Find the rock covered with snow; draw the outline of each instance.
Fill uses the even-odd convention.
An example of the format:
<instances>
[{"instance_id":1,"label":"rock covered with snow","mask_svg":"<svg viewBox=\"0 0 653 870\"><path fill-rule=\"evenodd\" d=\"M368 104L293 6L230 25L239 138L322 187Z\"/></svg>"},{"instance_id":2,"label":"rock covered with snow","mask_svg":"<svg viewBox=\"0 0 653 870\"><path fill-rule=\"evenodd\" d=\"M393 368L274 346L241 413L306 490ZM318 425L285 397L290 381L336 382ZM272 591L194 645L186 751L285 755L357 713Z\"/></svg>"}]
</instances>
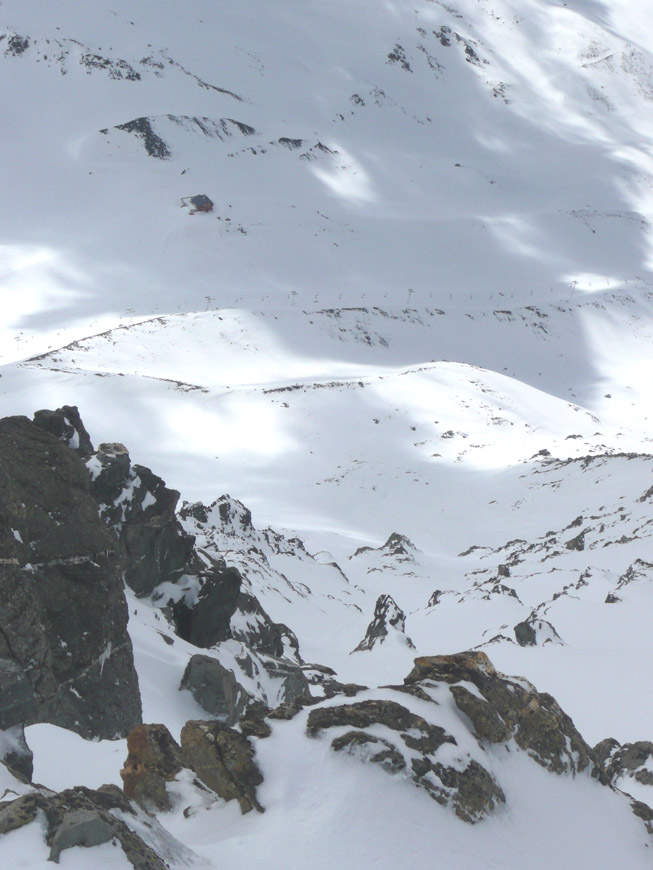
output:
<instances>
[{"instance_id":1,"label":"rock covered with snow","mask_svg":"<svg viewBox=\"0 0 653 870\"><path fill-rule=\"evenodd\" d=\"M397 633L392 635L397 637L406 645L413 648L414 644L405 633L405 624L406 616L390 595L381 595L377 600L375 607L374 616L367 629L365 636L353 652L371 650L377 643L382 644L388 637L390 632Z\"/></svg>"}]
</instances>

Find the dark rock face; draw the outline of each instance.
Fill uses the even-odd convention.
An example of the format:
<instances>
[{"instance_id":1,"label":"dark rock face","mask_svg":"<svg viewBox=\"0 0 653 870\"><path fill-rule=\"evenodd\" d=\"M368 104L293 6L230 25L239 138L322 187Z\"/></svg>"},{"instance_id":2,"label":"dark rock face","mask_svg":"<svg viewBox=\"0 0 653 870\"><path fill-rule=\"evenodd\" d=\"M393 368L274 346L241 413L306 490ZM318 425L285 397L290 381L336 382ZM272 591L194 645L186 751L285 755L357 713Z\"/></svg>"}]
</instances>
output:
<instances>
[{"instance_id":1,"label":"dark rock face","mask_svg":"<svg viewBox=\"0 0 653 870\"><path fill-rule=\"evenodd\" d=\"M188 574L195 570L202 586L194 599L182 598L173 604L172 609L177 632L180 637L198 647L209 648L231 636L230 621L237 607L242 577L237 569L216 561L210 569L202 569L196 564L188 567Z\"/></svg>"},{"instance_id":2,"label":"dark rock face","mask_svg":"<svg viewBox=\"0 0 653 870\"><path fill-rule=\"evenodd\" d=\"M88 464L92 476L91 491L100 506L102 517L118 538L125 563L125 579L137 595L149 595L159 583L167 581L173 582L179 579L193 553L193 539L183 532L175 514L179 493L166 487L164 481L142 465L131 465L129 454L122 444L100 444L97 452Z\"/></svg>"},{"instance_id":3,"label":"dark rock face","mask_svg":"<svg viewBox=\"0 0 653 870\"><path fill-rule=\"evenodd\" d=\"M455 655L417 658L412 672L405 679L406 684L420 683L423 687L432 681L452 684L450 690L459 709L468 716L478 737L489 742L503 742L513 736L520 748L528 752L539 764L556 773L577 773L591 766L595 775L601 775L591 750L575 727L572 720L559 706L552 696L539 692L524 680L513 680L497 672L484 652L464 652ZM481 694L484 702L456 683L471 682Z\"/></svg>"},{"instance_id":4,"label":"dark rock face","mask_svg":"<svg viewBox=\"0 0 653 870\"><path fill-rule=\"evenodd\" d=\"M445 744L456 745L456 739L442 728L427 721L396 702L385 700L368 700L351 704L311 710L307 722L307 733L314 738L328 728L347 726L357 729L335 738L331 744L334 751L344 751L362 760L378 764L389 773L406 775L419 787L425 789L432 798L442 805L450 804L458 817L471 824L479 821L505 802L504 794L489 772L473 759L468 759L464 768L447 766L437 759L437 751ZM381 725L398 734L397 744L363 729Z\"/></svg>"},{"instance_id":5,"label":"dark rock face","mask_svg":"<svg viewBox=\"0 0 653 870\"><path fill-rule=\"evenodd\" d=\"M165 783L172 781L182 768L181 750L164 724L142 724L133 729L128 736L127 743L128 755L121 773L124 793L129 798L134 800L147 810L170 810L171 806Z\"/></svg>"},{"instance_id":6,"label":"dark rock face","mask_svg":"<svg viewBox=\"0 0 653 870\"><path fill-rule=\"evenodd\" d=\"M382 595L377 599L373 619L368 626L365 636L353 652L371 650L376 643L382 643L388 635L389 627L402 634L405 642L410 648L414 648L414 644L405 634L405 614L390 595Z\"/></svg>"},{"instance_id":7,"label":"dark rock face","mask_svg":"<svg viewBox=\"0 0 653 870\"><path fill-rule=\"evenodd\" d=\"M169 865L138 835L132 831L126 822L112 813L112 809L127 818L135 816L134 807L116 786L103 786L96 791L83 787L78 787L55 794L42 790L7 803L0 803L0 835L17 829L34 821L39 813L43 815L46 827L45 838L50 850L49 860L58 863L63 850L76 846L92 847L115 839L120 845L126 857L136 870L165 870ZM89 866L94 866L91 852Z\"/></svg>"},{"instance_id":8,"label":"dark rock face","mask_svg":"<svg viewBox=\"0 0 653 870\"><path fill-rule=\"evenodd\" d=\"M107 738L125 734L140 721L140 699L130 640L126 630L128 614L122 587L120 559L115 543L98 517L97 505L91 495L88 471L80 457L55 435L22 417L0 419L0 597L4 604L0 616L0 672L10 703L3 707L3 727L30 722L51 722L86 736Z\"/></svg>"},{"instance_id":9,"label":"dark rock face","mask_svg":"<svg viewBox=\"0 0 653 870\"><path fill-rule=\"evenodd\" d=\"M230 727L236 723L245 709L251 698L244 688L238 683L232 671L223 667L217 659L200 654L191 656L179 688L189 690L197 702L206 712L215 716Z\"/></svg>"},{"instance_id":10,"label":"dark rock face","mask_svg":"<svg viewBox=\"0 0 653 870\"><path fill-rule=\"evenodd\" d=\"M259 653L277 657L284 657L290 649L294 653L293 657L301 664L303 660L299 654L299 643L295 634L285 624L273 622L256 597L246 592L241 589L238 599L236 612L241 617L231 623L231 633L233 638L242 642L255 651Z\"/></svg>"},{"instance_id":11,"label":"dark rock face","mask_svg":"<svg viewBox=\"0 0 653 870\"><path fill-rule=\"evenodd\" d=\"M184 766L188 767L194 771L199 779L226 801L237 799L243 814L255 809L264 812L256 796L256 788L264 779L254 759L254 750L247 737L215 721L190 720L183 728L181 734L181 747Z\"/></svg>"},{"instance_id":12,"label":"dark rock face","mask_svg":"<svg viewBox=\"0 0 653 870\"><path fill-rule=\"evenodd\" d=\"M55 411L45 410L37 411L34 415L33 422L40 427L52 434L83 457L89 456L93 451L93 446L89 435L84 426L77 407L65 405Z\"/></svg>"}]
</instances>

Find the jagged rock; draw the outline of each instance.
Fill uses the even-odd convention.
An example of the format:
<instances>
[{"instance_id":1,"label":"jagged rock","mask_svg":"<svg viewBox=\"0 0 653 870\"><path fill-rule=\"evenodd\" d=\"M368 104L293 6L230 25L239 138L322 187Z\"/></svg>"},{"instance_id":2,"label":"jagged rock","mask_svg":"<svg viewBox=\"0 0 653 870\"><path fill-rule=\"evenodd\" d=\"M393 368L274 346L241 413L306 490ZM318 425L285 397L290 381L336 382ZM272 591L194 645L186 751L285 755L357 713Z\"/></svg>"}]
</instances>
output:
<instances>
[{"instance_id":1,"label":"jagged rock","mask_svg":"<svg viewBox=\"0 0 653 870\"><path fill-rule=\"evenodd\" d=\"M168 864L143 838L147 828L153 829L153 840L167 840L166 846L172 846L179 856L189 857L192 853L144 816L140 817L129 801L116 786L103 786L96 791L83 787L65 790L57 794L41 789L0 806L0 835L22 827L34 821L40 813L45 821L45 840L50 849L49 860L58 863L62 851L75 846L91 847L114 840L121 846L125 856L136 870L167 870ZM143 836L134 832L128 824L133 818ZM94 866L91 852L89 866Z\"/></svg>"},{"instance_id":2,"label":"jagged rock","mask_svg":"<svg viewBox=\"0 0 653 870\"><path fill-rule=\"evenodd\" d=\"M256 788L264 779L254 759L254 751L250 742L245 736L216 721L191 720L184 725L181 734L182 759L185 766L191 768L202 782L227 801L237 799L242 813L246 813L253 809L264 812L256 796Z\"/></svg>"},{"instance_id":3,"label":"jagged rock","mask_svg":"<svg viewBox=\"0 0 653 870\"><path fill-rule=\"evenodd\" d=\"M563 644L562 640L551 623L547 621L531 617L527 620L521 622L514 626L515 638L520 646L532 646L550 643Z\"/></svg>"},{"instance_id":4,"label":"jagged rock","mask_svg":"<svg viewBox=\"0 0 653 870\"><path fill-rule=\"evenodd\" d=\"M22 781L31 782L33 773L33 754L26 741L23 724L19 724L0 732L0 761L9 769L11 773Z\"/></svg>"},{"instance_id":5,"label":"jagged rock","mask_svg":"<svg viewBox=\"0 0 653 870\"><path fill-rule=\"evenodd\" d=\"M194 539L184 532L175 514L179 493L166 487L164 481L144 466L132 465L127 449L120 443L102 443L87 464L92 477L91 490L100 506L101 515L119 540L125 563L125 580L138 595L148 595L162 582L175 582L183 574L193 554Z\"/></svg>"},{"instance_id":6,"label":"jagged rock","mask_svg":"<svg viewBox=\"0 0 653 870\"><path fill-rule=\"evenodd\" d=\"M615 739L609 738L600 742L593 750L596 758L601 765L609 782L627 791L628 787L627 782L629 778L642 785L653 786L653 742L647 741L638 741L621 745ZM653 790L650 798L653 800Z\"/></svg>"},{"instance_id":7,"label":"jagged rock","mask_svg":"<svg viewBox=\"0 0 653 870\"><path fill-rule=\"evenodd\" d=\"M77 407L65 405L55 411L47 410L37 411L34 415L33 422L40 427L54 435L81 456L86 457L93 453L93 446L89 435L84 426Z\"/></svg>"},{"instance_id":8,"label":"jagged rock","mask_svg":"<svg viewBox=\"0 0 653 870\"><path fill-rule=\"evenodd\" d=\"M204 655L196 654L191 657L186 668L179 689L188 689L202 708L229 726L234 725L238 720L251 700L251 696L237 681L232 671L222 666L218 660Z\"/></svg>"},{"instance_id":9,"label":"jagged rock","mask_svg":"<svg viewBox=\"0 0 653 870\"><path fill-rule=\"evenodd\" d=\"M75 731L85 737L110 738L125 734L140 721L140 700L131 644L127 630L127 614L118 549L98 516L98 507L91 495L88 471L79 455L57 437L24 417L0 419L0 597L4 604L0 616L0 660L15 664L32 687L34 704L25 683L4 665L4 679L11 683L12 703L2 709L4 726L47 721Z\"/></svg>"},{"instance_id":10,"label":"jagged rock","mask_svg":"<svg viewBox=\"0 0 653 870\"><path fill-rule=\"evenodd\" d=\"M194 595L184 597L173 603L172 608L178 635L195 646L209 648L231 636L230 621L237 605L242 579L238 570L216 562L212 568L203 570L196 567L200 588Z\"/></svg>"},{"instance_id":11,"label":"jagged rock","mask_svg":"<svg viewBox=\"0 0 653 870\"><path fill-rule=\"evenodd\" d=\"M231 634L233 638L242 642L257 652L277 657L292 656L299 664L304 663L299 653L299 643L295 634L285 624L273 622L255 596L241 589L239 595L236 609L230 620Z\"/></svg>"},{"instance_id":12,"label":"jagged rock","mask_svg":"<svg viewBox=\"0 0 653 870\"><path fill-rule=\"evenodd\" d=\"M415 648L412 640L405 635L405 615L390 595L382 595L377 599L373 619L368 626L365 637L352 652L371 650L376 643L383 643L388 635L388 628L393 629L400 635L408 647Z\"/></svg>"},{"instance_id":13,"label":"jagged rock","mask_svg":"<svg viewBox=\"0 0 653 870\"><path fill-rule=\"evenodd\" d=\"M437 751L445 744L456 745L456 739L442 728L429 722L393 701L375 699L333 707L321 707L310 711L307 722L307 734L314 737L329 728L347 726L358 729L335 738L331 745L335 751L345 751L364 760L379 764L388 772L394 774L405 772L415 784L426 790L433 799L443 805L451 804L456 814L465 821L473 823L487 816L506 800L503 792L491 775L478 762L467 758L464 766L450 767L437 760ZM389 740L362 729L383 726L398 733L398 738L408 752L403 751Z\"/></svg>"},{"instance_id":14,"label":"jagged rock","mask_svg":"<svg viewBox=\"0 0 653 870\"><path fill-rule=\"evenodd\" d=\"M170 810L171 806L165 783L172 781L182 768L181 750L164 724L142 724L133 729L129 734L127 740L128 755L120 774L123 781L123 789L127 797L137 802L147 810Z\"/></svg>"},{"instance_id":15,"label":"jagged rock","mask_svg":"<svg viewBox=\"0 0 653 870\"><path fill-rule=\"evenodd\" d=\"M594 775L598 775L592 751L575 727L572 720L559 706L553 697L545 693L540 693L524 679L512 679L497 672L485 653L478 651L446 656L423 657L415 659L415 666L405 680L407 684L426 684L430 681L452 683L471 682L493 710L494 716L481 704L476 704L469 700L469 693L453 692L454 701L463 703L461 709L471 720L477 735L495 743L501 732L501 721L505 727L505 734L513 737L519 746L544 767L556 773L576 773L592 766Z\"/></svg>"}]
</instances>

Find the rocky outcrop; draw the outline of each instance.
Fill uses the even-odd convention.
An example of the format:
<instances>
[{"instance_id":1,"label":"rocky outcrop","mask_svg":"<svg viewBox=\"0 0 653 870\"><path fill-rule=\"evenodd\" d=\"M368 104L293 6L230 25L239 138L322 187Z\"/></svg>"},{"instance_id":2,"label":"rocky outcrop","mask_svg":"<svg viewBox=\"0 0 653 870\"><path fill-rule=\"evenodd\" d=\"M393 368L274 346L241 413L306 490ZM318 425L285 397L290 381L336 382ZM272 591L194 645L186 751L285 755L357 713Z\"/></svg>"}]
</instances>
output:
<instances>
[{"instance_id":1,"label":"rocky outcrop","mask_svg":"<svg viewBox=\"0 0 653 870\"><path fill-rule=\"evenodd\" d=\"M172 604L172 611L177 634L195 646L208 648L231 637L230 620L236 609L242 580L240 573L236 568L226 566L224 562L210 559L210 567L207 568L194 561L185 568L184 573L194 575L197 583Z\"/></svg>"},{"instance_id":2,"label":"rocky outcrop","mask_svg":"<svg viewBox=\"0 0 653 870\"><path fill-rule=\"evenodd\" d=\"M142 724L133 729L128 736L127 743L128 755L120 774L123 781L123 789L126 796L135 801L148 811L163 811L171 809L170 799L166 789L166 784L174 779L182 768L181 750L164 724Z\"/></svg>"},{"instance_id":3,"label":"rocky outcrop","mask_svg":"<svg viewBox=\"0 0 653 870\"><path fill-rule=\"evenodd\" d=\"M478 651L446 656L423 657L415 659L415 666L405 680L406 685L418 684L423 688L440 681L450 685L450 691L459 710L468 717L478 738L489 743L500 743L512 739L538 763L553 772L575 774L589 767L596 776L600 775L592 751L575 727L572 720L559 706L551 695L539 692L523 678L510 678L497 672L485 653ZM481 697L466 687L470 682Z\"/></svg>"},{"instance_id":4,"label":"rocky outcrop","mask_svg":"<svg viewBox=\"0 0 653 870\"><path fill-rule=\"evenodd\" d=\"M563 642L553 625L548 621L532 617L528 619L521 622L514 626L515 639L520 646L534 646L554 643L562 646Z\"/></svg>"},{"instance_id":5,"label":"rocky outcrop","mask_svg":"<svg viewBox=\"0 0 653 870\"><path fill-rule=\"evenodd\" d=\"M52 434L84 458L93 453L93 446L89 435L84 426L77 407L65 405L55 411L47 410L37 411L34 415L33 422L40 427Z\"/></svg>"},{"instance_id":6,"label":"rocky outcrop","mask_svg":"<svg viewBox=\"0 0 653 870\"><path fill-rule=\"evenodd\" d=\"M243 814L255 809L264 812L256 796L256 787L262 783L263 777L254 759L254 750L248 738L236 731L216 721L190 720L183 728L181 734L181 747L183 764L194 771L201 781L226 801L237 800Z\"/></svg>"},{"instance_id":7,"label":"rocky outcrop","mask_svg":"<svg viewBox=\"0 0 653 870\"><path fill-rule=\"evenodd\" d=\"M300 664L304 662L299 653L299 643L295 634L283 623L274 623L255 596L241 589L238 599L237 606L230 623L232 637L242 642L256 652L277 657L291 657Z\"/></svg>"},{"instance_id":8,"label":"rocky outcrop","mask_svg":"<svg viewBox=\"0 0 653 870\"><path fill-rule=\"evenodd\" d=\"M637 783L643 786L651 786L651 798L649 802L653 802L653 742L647 741L638 741L621 745L611 737L602 741L594 747L594 755L601 766L609 783L617 786L627 792L630 783Z\"/></svg>"},{"instance_id":9,"label":"rocky outcrop","mask_svg":"<svg viewBox=\"0 0 653 870\"><path fill-rule=\"evenodd\" d=\"M10 802L0 803L0 835L16 830L41 818L43 822L45 840L50 849L49 860L58 864L63 851L79 845L88 849L111 841L120 846L126 858L135 870L168 870L172 862L177 866L193 866L195 855L160 827L156 821L137 809L117 787L109 785L95 791L81 786L57 794L41 788ZM90 851L88 866L98 866Z\"/></svg>"},{"instance_id":10,"label":"rocky outcrop","mask_svg":"<svg viewBox=\"0 0 653 870\"><path fill-rule=\"evenodd\" d=\"M193 553L193 538L184 533L175 515L179 493L166 487L164 481L144 466L132 465L127 449L120 443L103 443L87 463L92 478L91 491L99 505L102 517L118 538L125 565L125 580L138 596L150 594L156 586L163 582L174 582L181 577Z\"/></svg>"},{"instance_id":11,"label":"rocky outcrop","mask_svg":"<svg viewBox=\"0 0 653 870\"><path fill-rule=\"evenodd\" d=\"M503 792L489 772L473 759L461 757L454 767L438 759L438 751L443 745L456 746L456 739L441 727L431 723L395 701L373 699L339 706L317 708L310 711L307 722L307 735L315 737L331 728L355 728L335 738L331 744L334 751L345 752L362 760L378 764L388 773L405 775L416 785L426 790L431 797L442 805L451 805L457 816L467 822L474 823L490 814L506 800ZM393 739L378 736L379 725L393 735ZM375 734L364 730L369 728L375 729Z\"/></svg>"},{"instance_id":12,"label":"rocky outcrop","mask_svg":"<svg viewBox=\"0 0 653 870\"><path fill-rule=\"evenodd\" d=\"M0 597L4 603L0 615L0 679L9 699L2 711L3 728L33 722L51 722L88 737L109 738L125 734L140 721L140 700L131 644L127 631L127 608L123 593L120 556L115 543L99 518L97 504L91 495L88 471L78 453L68 447L69 435L64 440L22 416L0 419ZM66 420L75 419L68 407Z\"/></svg>"},{"instance_id":13,"label":"rocky outcrop","mask_svg":"<svg viewBox=\"0 0 653 870\"><path fill-rule=\"evenodd\" d=\"M234 725L251 702L258 701L270 707L297 702L300 706L311 699L309 683L301 667L289 660L270 656L258 655L233 640L215 647L216 656L195 655L190 658L179 688L189 690L197 702L205 710L229 726Z\"/></svg>"},{"instance_id":14,"label":"rocky outcrop","mask_svg":"<svg viewBox=\"0 0 653 870\"><path fill-rule=\"evenodd\" d=\"M364 638L352 652L371 650L375 644L384 642L392 630L397 637L410 648L415 648L412 640L405 635L405 614L390 595L382 595L377 600L375 607L374 616L368 627Z\"/></svg>"}]
</instances>

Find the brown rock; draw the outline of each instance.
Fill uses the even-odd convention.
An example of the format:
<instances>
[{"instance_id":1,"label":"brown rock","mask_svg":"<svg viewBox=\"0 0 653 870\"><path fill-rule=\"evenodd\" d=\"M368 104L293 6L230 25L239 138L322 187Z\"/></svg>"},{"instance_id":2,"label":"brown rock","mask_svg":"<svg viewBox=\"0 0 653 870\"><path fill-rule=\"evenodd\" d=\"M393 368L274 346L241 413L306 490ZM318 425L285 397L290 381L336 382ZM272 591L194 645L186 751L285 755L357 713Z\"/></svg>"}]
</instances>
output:
<instances>
[{"instance_id":1,"label":"brown rock","mask_svg":"<svg viewBox=\"0 0 653 870\"><path fill-rule=\"evenodd\" d=\"M123 780L123 788L126 796L134 800L146 809L163 811L172 809L165 786L166 782L172 781L182 768L182 757L180 748L164 724L142 724L131 730L127 740L128 756L120 773Z\"/></svg>"}]
</instances>

